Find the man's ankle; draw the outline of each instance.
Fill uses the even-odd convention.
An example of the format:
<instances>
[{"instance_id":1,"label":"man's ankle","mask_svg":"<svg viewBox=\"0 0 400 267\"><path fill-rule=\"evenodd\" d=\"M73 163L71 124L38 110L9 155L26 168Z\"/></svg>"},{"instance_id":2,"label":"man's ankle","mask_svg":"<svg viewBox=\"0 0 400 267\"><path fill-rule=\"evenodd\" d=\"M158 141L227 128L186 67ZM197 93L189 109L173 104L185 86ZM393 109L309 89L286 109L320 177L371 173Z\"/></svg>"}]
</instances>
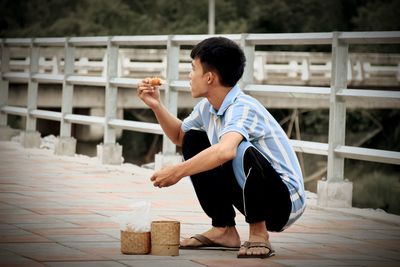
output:
<instances>
[{"instance_id":1,"label":"man's ankle","mask_svg":"<svg viewBox=\"0 0 400 267\"><path fill-rule=\"evenodd\" d=\"M235 226L213 226L213 228L219 231L223 232L228 231L235 228Z\"/></svg>"},{"instance_id":2,"label":"man's ankle","mask_svg":"<svg viewBox=\"0 0 400 267\"><path fill-rule=\"evenodd\" d=\"M269 239L269 235L266 226L265 221L261 221L263 222L250 223L249 226L249 235L251 236L255 236L263 238Z\"/></svg>"}]
</instances>

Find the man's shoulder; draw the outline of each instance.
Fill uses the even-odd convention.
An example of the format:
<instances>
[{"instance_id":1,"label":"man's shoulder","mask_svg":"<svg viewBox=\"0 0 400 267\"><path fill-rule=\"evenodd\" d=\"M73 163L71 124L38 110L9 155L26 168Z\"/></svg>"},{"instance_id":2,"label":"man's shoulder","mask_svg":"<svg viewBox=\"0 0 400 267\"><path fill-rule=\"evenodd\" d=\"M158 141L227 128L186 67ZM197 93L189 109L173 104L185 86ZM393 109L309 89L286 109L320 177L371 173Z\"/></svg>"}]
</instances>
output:
<instances>
[{"instance_id":1,"label":"man's shoulder","mask_svg":"<svg viewBox=\"0 0 400 267\"><path fill-rule=\"evenodd\" d=\"M233 104L236 105L241 105L248 106L252 108L254 108L263 107L261 103L255 98L247 94L243 93L242 93L238 95Z\"/></svg>"},{"instance_id":2,"label":"man's shoulder","mask_svg":"<svg viewBox=\"0 0 400 267\"><path fill-rule=\"evenodd\" d=\"M203 110L205 108L210 106L210 104L208 100L206 99L208 98L204 98L202 99L196 104L194 108L197 109Z\"/></svg>"}]
</instances>

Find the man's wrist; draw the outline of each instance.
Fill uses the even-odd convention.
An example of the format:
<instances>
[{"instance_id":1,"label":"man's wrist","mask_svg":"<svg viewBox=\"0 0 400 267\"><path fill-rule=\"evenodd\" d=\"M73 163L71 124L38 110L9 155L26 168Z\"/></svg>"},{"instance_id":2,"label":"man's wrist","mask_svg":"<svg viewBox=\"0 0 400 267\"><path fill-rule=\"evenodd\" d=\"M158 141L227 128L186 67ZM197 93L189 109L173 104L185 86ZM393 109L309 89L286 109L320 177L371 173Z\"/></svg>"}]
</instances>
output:
<instances>
[{"instance_id":1,"label":"man's wrist","mask_svg":"<svg viewBox=\"0 0 400 267\"><path fill-rule=\"evenodd\" d=\"M160 109L161 111L162 105L161 101L158 105L151 107L151 110L154 112L158 112Z\"/></svg>"},{"instance_id":2,"label":"man's wrist","mask_svg":"<svg viewBox=\"0 0 400 267\"><path fill-rule=\"evenodd\" d=\"M181 179L186 176L187 176L186 171L186 163L188 162L184 161L182 162L177 164L176 167L177 176Z\"/></svg>"}]
</instances>

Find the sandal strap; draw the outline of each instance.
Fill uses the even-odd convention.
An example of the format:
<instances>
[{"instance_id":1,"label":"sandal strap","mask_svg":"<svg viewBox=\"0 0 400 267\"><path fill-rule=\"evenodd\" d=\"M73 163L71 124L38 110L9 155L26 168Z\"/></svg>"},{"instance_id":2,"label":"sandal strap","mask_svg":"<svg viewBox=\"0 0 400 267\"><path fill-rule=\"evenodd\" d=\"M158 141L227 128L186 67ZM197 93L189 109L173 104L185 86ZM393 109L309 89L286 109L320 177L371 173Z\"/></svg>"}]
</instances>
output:
<instances>
[{"instance_id":1,"label":"sandal strap","mask_svg":"<svg viewBox=\"0 0 400 267\"><path fill-rule=\"evenodd\" d=\"M241 247L248 248L249 248L249 247L251 243L252 242L246 241L241 245Z\"/></svg>"},{"instance_id":2,"label":"sandal strap","mask_svg":"<svg viewBox=\"0 0 400 267\"><path fill-rule=\"evenodd\" d=\"M191 238L195 239L201 243L202 245L207 246L213 246L216 244L208 238L203 235L199 234L197 234L191 237Z\"/></svg>"},{"instance_id":3,"label":"sandal strap","mask_svg":"<svg viewBox=\"0 0 400 267\"><path fill-rule=\"evenodd\" d=\"M262 247L270 249L268 245L266 244L268 243L262 242L250 242L249 246L247 247L249 248Z\"/></svg>"},{"instance_id":4,"label":"sandal strap","mask_svg":"<svg viewBox=\"0 0 400 267\"><path fill-rule=\"evenodd\" d=\"M272 251L271 244L270 246L269 242L252 242L246 241L240 246L245 248L249 249L247 248L252 248L261 247L266 248L271 251Z\"/></svg>"}]
</instances>

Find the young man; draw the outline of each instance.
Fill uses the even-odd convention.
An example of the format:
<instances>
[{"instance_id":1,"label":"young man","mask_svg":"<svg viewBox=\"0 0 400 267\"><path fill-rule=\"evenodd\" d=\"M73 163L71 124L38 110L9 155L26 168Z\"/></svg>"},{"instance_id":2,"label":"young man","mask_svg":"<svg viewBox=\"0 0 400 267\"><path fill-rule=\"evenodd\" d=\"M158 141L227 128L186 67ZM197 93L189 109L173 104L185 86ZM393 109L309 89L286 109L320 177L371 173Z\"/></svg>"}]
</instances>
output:
<instances>
[{"instance_id":1,"label":"young man","mask_svg":"<svg viewBox=\"0 0 400 267\"><path fill-rule=\"evenodd\" d=\"M297 158L284 131L267 110L255 99L243 93L237 84L243 73L245 64L245 57L243 52L235 42L223 37L215 37L203 40L191 50L192 68L190 75L191 93L194 98L204 97L194 108L192 112L183 122L170 114L160 101L158 86L152 86L148 78L138 85L138 95L154 112L164 132L176 145L181 146L185 161L173 166L166 167L154 173L151 180L156 187L167 187L179 182L183 177L190 176L197 196L204 211L212 220L212 228L203 234L198 234L181 242L181 248L198 248L208 246L218 246L232 248L239 248L238 257L252 257L263 258L274 255L269 239L268 231L282 231L299 218L305 207L305 199L303 179ZM243 213L249 226L249 239L240 247L241 241L235 226L235 207Z\"/></svg>"}]
</instances>

